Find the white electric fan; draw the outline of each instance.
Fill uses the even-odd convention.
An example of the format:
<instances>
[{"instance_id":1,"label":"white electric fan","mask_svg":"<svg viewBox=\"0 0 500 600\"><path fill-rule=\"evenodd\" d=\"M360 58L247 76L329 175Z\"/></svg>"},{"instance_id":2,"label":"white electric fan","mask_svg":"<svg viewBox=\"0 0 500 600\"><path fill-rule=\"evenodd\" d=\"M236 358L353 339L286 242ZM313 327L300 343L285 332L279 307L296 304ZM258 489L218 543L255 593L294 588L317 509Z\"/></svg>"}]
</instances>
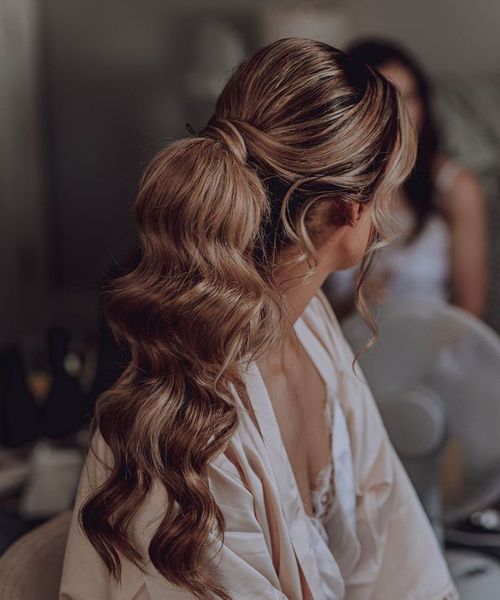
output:
<instances>
[{"instance_id":1,"label":"white electric fan","mask_svg":"<svg viewBox=\"0 0 500 600\"><path fill-rule=\"evenodd\" d=\"M418 494L439 538L450 537L455 524L487 508L500 499L500 339L496 333L472 315L444 303L419 301L414 303L393 303L375 308L380 337L373 347L360 356L360 365L376 400L390 437L413 482ZM452 550L446 554L462 600L497 600L500 596L500 565L494 558L478 552L474 550ZM341 322L344 334L355 351L361 349L369 337L368 329L359 315L354 315Z\"/></svg>"}]
</instances>

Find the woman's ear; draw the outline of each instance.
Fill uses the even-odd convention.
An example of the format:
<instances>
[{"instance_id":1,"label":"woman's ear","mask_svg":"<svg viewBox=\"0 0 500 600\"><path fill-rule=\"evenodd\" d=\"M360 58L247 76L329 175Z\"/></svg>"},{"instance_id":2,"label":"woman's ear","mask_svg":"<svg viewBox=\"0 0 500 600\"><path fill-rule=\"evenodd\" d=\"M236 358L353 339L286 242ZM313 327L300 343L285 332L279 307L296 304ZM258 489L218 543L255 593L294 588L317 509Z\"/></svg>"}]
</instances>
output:
<instances>
[{"instance_id":1,"label":"woman's ear","mask_svg":"<svg viewBox=\"0 0 500 600\"><path fill-rule=\"evenodd\" d=\"M349 206L348 213L348 225L352 227L356 226L362 214L365 207L364 203L354 202Z\"/></svg>"}]
</instances>

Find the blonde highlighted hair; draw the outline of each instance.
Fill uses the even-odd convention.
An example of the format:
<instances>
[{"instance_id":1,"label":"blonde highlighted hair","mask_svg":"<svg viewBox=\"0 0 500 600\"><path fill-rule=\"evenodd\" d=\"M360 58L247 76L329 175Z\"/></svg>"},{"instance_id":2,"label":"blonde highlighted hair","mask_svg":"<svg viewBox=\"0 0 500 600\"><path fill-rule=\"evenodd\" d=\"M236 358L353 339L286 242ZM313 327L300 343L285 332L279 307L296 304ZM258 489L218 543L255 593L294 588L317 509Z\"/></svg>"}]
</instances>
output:
<instances>
[{"instance_id":1,"label":"blonde highlighted hair","mask_svg":"<svg viewBox=\"0 0 500 600\"><path fill-rule=\"evenodd\" d=\"M231 391L233 386L244 394L240 363L263 355L278 338L285 324L282 294L275 277L285 248L298 248L314 269L315 248L325 222L338 227L348 222L351 203L373 203L373 246L385 236L386 202L392 190L404 181L414 162L415 142L409 119L393 86L372 70L331 46L313 40L282 39L265 47L239 66L222 91L207 127L196 136L174 142L158 154L145 172L134 210L141 246L141 260L131 271L112 281L104 297L107 320L117 338L130 346L131 360L118 382L98 399L94 422L112 452L114 463L105 484L87 498L80 515L82 527L115 578L121 578L120 555L142 567L144 559L129 533L134 516L155 481L166 488L169 503L149 546L149 559L167 580L190 591L197 598L219 597L226 600L231 597L205 566L209 532L216 530L223 539L225 520L209 489L206 465L225 449L239 423Z\"/></svg>"}]
</instances>

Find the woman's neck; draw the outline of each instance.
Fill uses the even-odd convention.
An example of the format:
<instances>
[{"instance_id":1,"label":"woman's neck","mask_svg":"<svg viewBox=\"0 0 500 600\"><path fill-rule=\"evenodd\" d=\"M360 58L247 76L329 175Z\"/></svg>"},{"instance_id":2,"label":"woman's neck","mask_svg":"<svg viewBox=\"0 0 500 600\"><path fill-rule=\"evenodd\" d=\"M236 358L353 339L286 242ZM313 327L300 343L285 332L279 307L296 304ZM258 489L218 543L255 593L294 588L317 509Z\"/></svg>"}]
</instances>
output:
<instances>
[{"instance_id":1,"label":"woman's neck","mask_svg":"<svg viewBox=\"0 0 500 600\"><path fill-rule=\"evenodd\" d=\"M286 304L286 309L290 320L293 324L300 317L311 300L315 296L329 274L330 270L320 256L318 260L318 264L314 273L304 281L304 276L309 270L307 265L304 261L297 265L290 266L279 275L278 280L282 282ZM298 282L294 286L293 282L294 280Z\"/></svg>"}]
</instances>

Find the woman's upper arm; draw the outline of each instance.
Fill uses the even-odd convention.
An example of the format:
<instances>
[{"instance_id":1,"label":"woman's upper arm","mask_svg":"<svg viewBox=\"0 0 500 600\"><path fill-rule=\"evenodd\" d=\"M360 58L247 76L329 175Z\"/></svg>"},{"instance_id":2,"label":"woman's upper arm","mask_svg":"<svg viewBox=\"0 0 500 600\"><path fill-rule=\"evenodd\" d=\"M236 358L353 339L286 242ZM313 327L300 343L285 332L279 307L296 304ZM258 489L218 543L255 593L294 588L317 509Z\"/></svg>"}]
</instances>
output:
<instances>
[{"instance_id":1,"label":"woman's upper arm","mask_svg":"<svg viewBox=\"0 0 500 600\"><path fill-rule=\"evenodd\" d=\"M448 220L452 236L451 257L452 266L451 279L451 290L453 303L478 316L482 316L485 308L488 283L487 207L483 191L477 178L470 170L462 169L455 179L452 185L442 200L443 211Z\"/></svg>"},{"instance_id":2,"label":"woman's upper arm","mask_svg":"<svg viewBox=\"0 0 500 600\"><path fill-rule=\"evenodd\" d=\"M223 543L214 542L214 548L220 550L212 562L211 568L222 579L229 590L237 593L237 598L243 600L256 598L285 600L286 596L281 591L281 587L271 554L270 542L256 516L254 496L244 484L237 467L222 453L209 467L209 478L211 490L219 507L224 515L225 527Z\"/></svg>"},{"instance_id":3,"label":"woman's upper arm","mask_svg":"<svg viewBox=\"0 0 500 600\"><path fill-rule=\"evenodd\" d=\"M225 519L224 539L216 538L214 531L210 537L211 544L208 550L207 566L209 570L225 587L233 598L240 600L287 600L287 596L281 591L281 586L271 556L265 534L255 515L253 496L244 484L236 468L223 454L209 465L209 482L211 491ZM147 587L151 600L162 600L167 597L179 600L190 597L184 591L174 592L179 595L171 595L173 587L156 573L153 579L147 579Z\"/></svg>"}]
</instances>

